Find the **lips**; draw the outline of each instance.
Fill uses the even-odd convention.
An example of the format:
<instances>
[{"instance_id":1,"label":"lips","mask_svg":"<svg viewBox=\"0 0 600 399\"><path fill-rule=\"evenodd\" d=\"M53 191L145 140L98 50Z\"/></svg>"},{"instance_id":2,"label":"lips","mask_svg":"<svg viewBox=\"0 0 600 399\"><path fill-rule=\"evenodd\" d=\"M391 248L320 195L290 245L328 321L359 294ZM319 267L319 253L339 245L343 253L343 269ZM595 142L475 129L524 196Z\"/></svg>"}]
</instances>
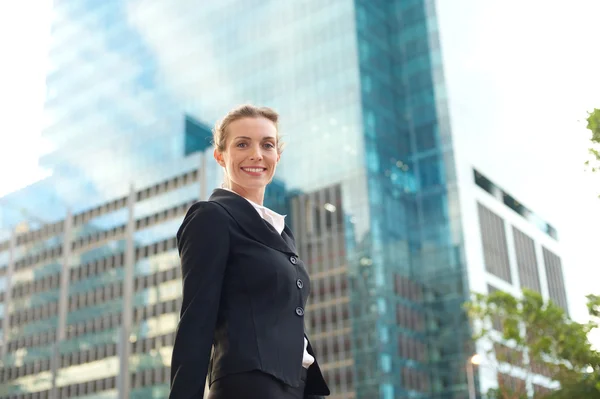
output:
<instances>
[{"instance_id":1,"label":"lips","mask_svg":"<svg viewBox=\"0 0 600 399\"><path fill-rule=\"evenodd\" d=\"M246 173L252 176L259 176L264 172L266 171L266 168L260 167L242 167L241 169Z\"/></svg>"},{"instance_id":2,"label":"lips","mask_svg":"<svg viewBox=\"0 0 600 399\"><path fill-rule=\"evenodd\" d=\"M241 169L245 171L257 173L259 173L266 170L266 168L260 167L242 167Z\"/></svg>"}]
</instances>

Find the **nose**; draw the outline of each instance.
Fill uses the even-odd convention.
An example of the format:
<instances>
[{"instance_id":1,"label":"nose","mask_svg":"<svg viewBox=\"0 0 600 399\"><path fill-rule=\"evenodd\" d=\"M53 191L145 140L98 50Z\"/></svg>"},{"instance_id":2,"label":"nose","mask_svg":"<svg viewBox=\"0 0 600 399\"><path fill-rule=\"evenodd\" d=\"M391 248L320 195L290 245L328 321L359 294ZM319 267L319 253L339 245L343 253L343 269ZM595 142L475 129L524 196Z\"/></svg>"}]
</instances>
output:
<instances>
[{"instance_id":1,"label":"nose","mask_svg":"<svg viewBox=\"0 0 600 399\"><path fill-rule=\"evenodd\" d=\"M262 160L262 152L260 148L254 147L254 149L251 154L250 157L251 160Z\"/></svg>"}]
</instances>

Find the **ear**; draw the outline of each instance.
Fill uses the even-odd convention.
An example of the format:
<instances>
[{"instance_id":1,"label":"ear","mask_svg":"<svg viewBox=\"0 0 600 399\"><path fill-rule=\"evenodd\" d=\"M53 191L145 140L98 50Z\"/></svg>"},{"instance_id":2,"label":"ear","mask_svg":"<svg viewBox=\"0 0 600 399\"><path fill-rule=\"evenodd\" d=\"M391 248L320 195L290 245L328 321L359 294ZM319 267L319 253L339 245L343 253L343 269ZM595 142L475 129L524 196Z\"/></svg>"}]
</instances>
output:
<instances>
[{"instance_id":1,"label":"ear","mask_svg":"<svg viewBox=\"0 0 600 399\"><path fill-rule=\"evenodd\" d=\"M213 152L214 159L215 159L220 166L225 167L225 164L222 153L215 148Z\"/></svg>"},{"instance_id":2,"label":"ear","mask_svg":"<svg viewBox=\"0 0 600 399\"><path fill-rule=\"evenodd\" d=\"M277 155L277 163L279 163L281 155L279 152Z\"/></svg>"}]
</instances>

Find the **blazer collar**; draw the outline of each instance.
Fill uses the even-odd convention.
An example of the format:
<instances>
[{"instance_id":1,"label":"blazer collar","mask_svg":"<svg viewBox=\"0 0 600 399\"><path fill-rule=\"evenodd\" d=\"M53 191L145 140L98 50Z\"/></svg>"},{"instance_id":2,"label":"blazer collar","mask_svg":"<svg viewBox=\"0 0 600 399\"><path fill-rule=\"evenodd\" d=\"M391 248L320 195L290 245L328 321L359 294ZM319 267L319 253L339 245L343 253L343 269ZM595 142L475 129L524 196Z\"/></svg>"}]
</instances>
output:
<instances>
[{"instance_id":1,"label":"blazer collar","mask_svg":"<svg viewBox=\"0 0 600 399\"><path fill-rule=\"evenodd\" d=\"M281 235L266 221L261 217L252 204L238 194L222 189L215 189L209 199L209 201L215 202L222 206L236 221L247 234L261 243L279 251L287 253L292 253L298 257L292 232L286 224Z\"/></svg>"}]
</instances>

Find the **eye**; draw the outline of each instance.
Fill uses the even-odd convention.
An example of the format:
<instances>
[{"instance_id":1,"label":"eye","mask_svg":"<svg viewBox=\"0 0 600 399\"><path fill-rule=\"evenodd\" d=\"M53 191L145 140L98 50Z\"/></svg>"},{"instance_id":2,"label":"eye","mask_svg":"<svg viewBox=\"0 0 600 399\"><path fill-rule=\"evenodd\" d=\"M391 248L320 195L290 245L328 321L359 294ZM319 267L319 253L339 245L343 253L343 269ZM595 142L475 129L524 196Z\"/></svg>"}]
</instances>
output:
<instances>
[{"instance_id":1,"label":"eye","mask_svg":"<svg viewBox=\"0 0 600 399\"><path fill-rule=\"evenodd\" d=\"M241 142L237 144L236 147L240 148L244 148L248 145L244 142Z\"/></svg>"},{"instance_id":2,"label":"eye","mask_svg":"<svg viewBox=\"0 0 600 399\"><path fill-rule=\"evenodd\" d=\"M275 148L274 144L270 143L265 143L265 147L271 149Z\"/></svg>"}]
</instances>

